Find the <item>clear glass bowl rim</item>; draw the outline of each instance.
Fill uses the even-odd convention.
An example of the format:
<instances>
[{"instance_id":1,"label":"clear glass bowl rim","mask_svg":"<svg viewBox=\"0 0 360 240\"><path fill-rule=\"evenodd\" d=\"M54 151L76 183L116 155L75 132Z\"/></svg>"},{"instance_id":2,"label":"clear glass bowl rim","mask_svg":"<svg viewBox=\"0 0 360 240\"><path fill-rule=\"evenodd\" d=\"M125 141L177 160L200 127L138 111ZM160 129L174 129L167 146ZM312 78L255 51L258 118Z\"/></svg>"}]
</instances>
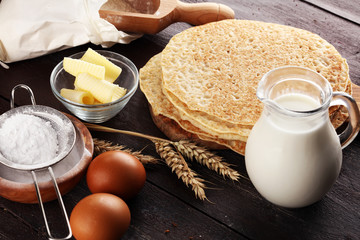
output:
<instances>
[{"instance_id":1,"label":"clear glass bowl rim","mask_svg":"<svg viewBox=\"0 0 360 240\"><path fill-rule=\"evenodd\" d=\"M106 55L111 54L116 56L127 64L133 71L135 75L135 82L134 86L130 89L128 89L127 93L121 98L115 101L108 103L92 105L84 104L77 103L69 100L61 96L59 92L56 90L55 85L55 78L58 73L62 68L63 64L63 60L58 63L52 71L50 77L50 82L51 88L56 97L62 101L74 106L93 109L103 108L107 108L111 106L116 105L121 102L126 100L128 98L132 97L132 96L135 92L137 89L139 82L139 75L138 70L134 63L123 55L111 51L103 50L94 50L97 52L101 54L106 57L109 57ZM75 56L80 55L85 53L85 51L83 51L74 54L68 57L72 58Z\"/></svg>"}]
</instances>

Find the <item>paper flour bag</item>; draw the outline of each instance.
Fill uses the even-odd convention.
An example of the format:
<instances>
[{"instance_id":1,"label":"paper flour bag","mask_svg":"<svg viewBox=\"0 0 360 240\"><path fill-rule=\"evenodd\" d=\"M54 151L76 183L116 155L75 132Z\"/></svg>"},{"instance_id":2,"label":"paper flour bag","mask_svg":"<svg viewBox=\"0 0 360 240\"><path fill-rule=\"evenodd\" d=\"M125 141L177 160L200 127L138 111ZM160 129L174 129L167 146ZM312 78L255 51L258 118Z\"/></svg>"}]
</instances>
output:
<instances>
[{"instance_id":1,"label":"paper flour bag","mask_svg":"<svg viewBox=\"0 0 360 240\"><path fill-rule=\"evenodd\" d=\"M0 61L8 63L36 57L64 49L88 43L100 44L104 47L108 47L116 43L122 43L126 44L142 36L139 34L129 34L118 30L110 23L99 17L98 10L107 0L33 0L29 1L21 0L2 0L0 3Z\"/></svg>"}]
</instances>

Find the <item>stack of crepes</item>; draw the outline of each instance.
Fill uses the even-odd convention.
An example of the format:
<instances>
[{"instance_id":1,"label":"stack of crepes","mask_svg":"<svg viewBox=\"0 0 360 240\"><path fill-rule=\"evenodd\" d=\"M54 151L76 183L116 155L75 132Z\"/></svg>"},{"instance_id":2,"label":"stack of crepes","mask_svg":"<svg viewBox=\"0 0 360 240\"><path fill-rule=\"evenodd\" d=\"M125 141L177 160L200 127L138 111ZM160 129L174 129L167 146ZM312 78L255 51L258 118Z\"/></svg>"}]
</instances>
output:
<instances>
[{"instance_id":1,"label":"stack of crepes","mask_svg":"<svg viewBox=\"0 0 360 240\"><path fill-rule=\"evenodd\" d=\"M172 140L189 139L200 143L210 148L226 147L244 155L246 141L252 128L260 116L264 105L255 97L258 84L263 75L269 71L280 66L293 65L307 67L316 71L324 76L330 83L335 91L342 91L351 94L351 82L349 76L349 70L346 61L332 45L318 35L301 29L277 24L244 20L226 20L190 28L174 36L161 53L152 57L140 71L140 87L148 100L152 116L156 125ZM330 119L335 127L341 125L347 118L346 112L340 106L334 106L329 111Z\"/></svg>"}]
</instances>

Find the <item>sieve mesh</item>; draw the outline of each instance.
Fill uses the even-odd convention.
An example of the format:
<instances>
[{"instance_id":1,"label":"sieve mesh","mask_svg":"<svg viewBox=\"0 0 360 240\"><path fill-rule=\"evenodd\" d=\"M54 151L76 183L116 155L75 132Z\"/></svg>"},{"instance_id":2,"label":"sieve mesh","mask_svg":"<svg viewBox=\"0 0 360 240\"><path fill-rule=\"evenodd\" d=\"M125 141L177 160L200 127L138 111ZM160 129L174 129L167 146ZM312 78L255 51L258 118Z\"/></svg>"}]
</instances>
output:
<instances>
[{"instance_id":1,"label":"sieve mesh","mask_svg":"<svg viewBox=\"0 0 360 240\"><path fill-rule=\"evenodd\" d=\"M75 142L75 129L70 119L68 118L60 112L52 108L46 106L38 105L28 105L19 107L10 110L0 116L0 130L6 120L7 119L16 114L26 114L36 116L49 122L57 135L56 137L58 141L58 149L57 153L55 157L44 162L36 164L30 164L18 163L11 161L5 157L1 151L0 154L0 162L6 166L20 170L34 170L38 169L45 168L54 164L66 157L69 153L73 147Z\"/></svg>"}]
</instances>

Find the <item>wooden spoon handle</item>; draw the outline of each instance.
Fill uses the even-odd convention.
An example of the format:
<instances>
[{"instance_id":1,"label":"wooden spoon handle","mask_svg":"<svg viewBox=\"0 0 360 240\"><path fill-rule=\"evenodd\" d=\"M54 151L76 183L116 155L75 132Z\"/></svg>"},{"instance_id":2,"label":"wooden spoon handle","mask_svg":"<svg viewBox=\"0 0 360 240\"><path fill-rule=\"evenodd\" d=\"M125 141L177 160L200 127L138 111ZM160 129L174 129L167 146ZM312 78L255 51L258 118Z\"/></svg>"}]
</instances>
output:
<instances>
[{"instance_id":1,"label":"wooden spoon handle","mask_svg":"<svg viewBox=\"0 0 360 240\"><path fill-rule=\"evenodd\" d=\"M200 25L211 22L220 20L229 19L233 19L235 15L234 11L229 7L225 5L216 3L185 3L178 1L174 12L174 16L173 20L177 22L186 22L193 25Z\"/></svg>"}]
</instances>

